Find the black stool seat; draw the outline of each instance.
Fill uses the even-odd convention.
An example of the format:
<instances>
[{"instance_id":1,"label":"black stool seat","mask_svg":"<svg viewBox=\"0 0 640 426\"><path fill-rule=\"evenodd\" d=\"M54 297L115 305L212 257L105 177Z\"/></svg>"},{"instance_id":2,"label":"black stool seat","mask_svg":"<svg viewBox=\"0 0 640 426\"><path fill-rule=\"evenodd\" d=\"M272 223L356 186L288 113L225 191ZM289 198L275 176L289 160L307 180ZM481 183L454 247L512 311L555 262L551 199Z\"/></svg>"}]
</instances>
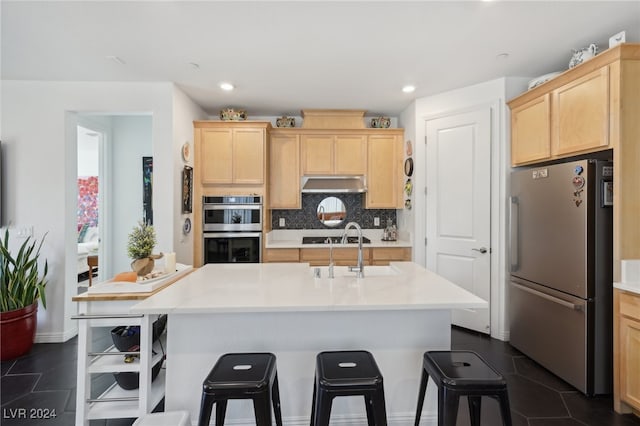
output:
<instances>
[{"instance_id":1,"label":"black stool seat","mask_svg":"<svg viewBox=\"0 0 640 426\"><path fill-rule=\"evenodd\" d=\"M506 381L502 375L493 368L481 357L477 353L470 351L427 351L423 357L423 367L415 421L415 426L419 425L429 375L438 387L438 426L455 426L457 417L459 397L467 395L469 406L471 426L480 426L481 396L490 396L499 400L503 425L511 426L512 422Z\"/></svg>"},{"instance_id":2,"label":"black stool seat","mask_svg":"<svg viewBox=\"0 0 640 426\"><path fill-rule=\"evenodd\" d=\"M281 426L282 423L276 365L276 356L270 353L230 353L220 357L204 381L199 422L199 426L205 426L209 424L212 408L217 402L216 415L216 426L223 425L226 412L227 400L232 399L253 399L255 415L257 425L271 425L271 407L270 402L272 402L277 425Z\"/></svg>"},{"instance_id":3,"label":"black stool seat","mask_svg":"<svg viewBox=\"0 0 640 426\"><path fill-rule=\"evenodd\" d=\"M360 395L364 397L367 416L369 426L386 426L386 413L384 397L383 378L372 354L366 351L326 351L318 354L316 360L316 367L312 406L311 425L328 425L333 398L340 396L349 396Z\"/></svg>"}]
</instances>

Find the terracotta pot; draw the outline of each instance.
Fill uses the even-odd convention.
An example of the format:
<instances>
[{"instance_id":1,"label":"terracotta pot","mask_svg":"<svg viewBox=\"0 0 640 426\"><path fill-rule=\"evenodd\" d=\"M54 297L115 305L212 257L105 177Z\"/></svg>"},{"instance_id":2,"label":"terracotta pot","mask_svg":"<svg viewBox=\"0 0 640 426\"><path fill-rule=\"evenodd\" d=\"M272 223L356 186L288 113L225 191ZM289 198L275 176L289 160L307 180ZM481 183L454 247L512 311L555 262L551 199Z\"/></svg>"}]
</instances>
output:
<instances>
[{"instance_id":1,"label":"terracotta pot","mask_svg":"<svg viewBox=\"0 0 640 426\"><path fill-rule=\"evenodd\" d=\"M154 258L150 257L143 258L134 260L131 264L132 269L136 272L138 276L143 276L153 271L154 265Z\"/></svg>"},{"instance_id":2,"label":"terracotta pot","mask_svg":"<svg viewBox=\"0 0 640 426\"><path fill-rule=\"evenodd\" d=\"M0 313L0 361L15 359L29 352L33 346L37 324L37 310L38 304L36 303L20 309Z\"/></svg>"}]
</instances>

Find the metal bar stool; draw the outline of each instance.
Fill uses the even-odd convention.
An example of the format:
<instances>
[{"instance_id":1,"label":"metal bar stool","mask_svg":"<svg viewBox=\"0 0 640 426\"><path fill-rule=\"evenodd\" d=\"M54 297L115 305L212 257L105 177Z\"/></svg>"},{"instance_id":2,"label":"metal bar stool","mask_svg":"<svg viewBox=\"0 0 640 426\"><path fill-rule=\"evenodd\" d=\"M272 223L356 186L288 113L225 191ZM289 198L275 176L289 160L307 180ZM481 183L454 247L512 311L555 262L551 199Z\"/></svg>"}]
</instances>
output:
<instances>
[{"instance_id":1,"label":"metal bar stool","mask_svg":"<svg viewBox=\"0 0 640 426\"><path fill-rule=\"evenodd\" d=\"M203 389L198 426L209 425L213 405L217 403L216 412L216 426L223 426L228 399L253 399L256 423L259 426L268 426L272 425L271 410L271 403L275 413L276 425L282 426L282 421L276 365L276 356L270 353L233 353L222 355L218 360L203 383Z\"/></svg>"},{"instance_id":2,"label":"metal bar stool","mask_svg":"<svg viewBox=\"0 0 640 426\"><path fill-rule=\"evenodd\" d=\"M438 388L438 426L455 426L457 419L459 396L467 396L469 407L471 426L480 426L481 402L481 396L490 396L498 399L500 406L503 426L512 426L506 379L476 353L471 351L429 351L424 353L422 374L415 420L415 426L419 425L428 380L430 375Z\"/></svg>"},{"instance_id":3,"label":"metal bar stool","mask_svg":"<svg viewBox=\"0 0 640 426\"><path fill-rule=\"evenodd\" d=\"M340 396L362 395L364 397L368 422L368 426L387 426L383 382L383 378L372 354L366 351L336 351L332 352L322 352L317 355L313 395L311 421L311 426L328 426L333 398Z\"/></svg>"}]
</instances>

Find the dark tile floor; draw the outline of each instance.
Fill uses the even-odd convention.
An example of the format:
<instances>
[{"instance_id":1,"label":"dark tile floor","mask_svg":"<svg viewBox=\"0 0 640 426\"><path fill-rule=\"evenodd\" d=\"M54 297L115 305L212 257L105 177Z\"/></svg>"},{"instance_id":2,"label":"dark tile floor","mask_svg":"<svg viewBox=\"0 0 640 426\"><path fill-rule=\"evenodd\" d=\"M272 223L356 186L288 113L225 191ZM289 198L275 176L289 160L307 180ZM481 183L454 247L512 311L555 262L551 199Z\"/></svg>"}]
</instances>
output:
<instances>
[{"instance_id":1,"label":"dark tile floor","mask_svg":"<svg viewBox=\"0 0 640 426\"><path fill-rule=\"evenodd\" d=\"M454 327L452 331L452 349L461 349L474 350L506 377L508 385L513 424L515 426L640 426L640 419L631 415L619 415L613 411L612 396L601 396L588 398L505 342L490 338L485 335ZM482 398L482 425L497 426L502 424L497 401L491 398ZM457 426L469 426L467 403L461 399Z\"/></svg>"},{"instance_id":2,"label":"dark tile floor","mask_svg":"<svg viewBox=\"0 0 640 426\"><path fill-rule=\"evenodd\" d=\"M514 426L640 426L640 419L627 415L618 415L612 409L612 400L611 396L587 398L506 343L483 335L454 327L452 331L452 349L467 349L476 351L507 377ZM29 354L16 360L0 363L0 399L2 411L0 421L3 426L69 426L74 424L77 346L75 338L63 344L36 344ZM482 407L482 426L501 426L497 401L485 397ZM92 387L96 394L105 389L114 379L109 373L94 376ZM130 426L133 419L92 421L90 426ZM469 426L467 405L463 398L459 408L458 426ZM108 330L94 339L98 347L109 338ZM43 416L55 410L56 418L42 419L33 418Z\"/></svg>"}]
</instances>

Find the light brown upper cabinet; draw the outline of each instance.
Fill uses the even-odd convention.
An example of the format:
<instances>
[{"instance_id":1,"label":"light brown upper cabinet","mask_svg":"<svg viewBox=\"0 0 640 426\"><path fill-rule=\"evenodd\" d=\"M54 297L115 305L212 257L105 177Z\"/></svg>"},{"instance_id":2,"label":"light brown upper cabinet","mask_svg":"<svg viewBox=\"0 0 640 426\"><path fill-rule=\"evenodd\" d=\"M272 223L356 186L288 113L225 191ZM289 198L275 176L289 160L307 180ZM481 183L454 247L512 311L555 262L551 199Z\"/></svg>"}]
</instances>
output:
<instances>
[{"instance_id":1,"label":"light brown upper cabinet","mask_svg":"<svg viewBox=\"0 0 640 426\"><path fill-rule=\"evenodd\" d=\"M300 139L299 135L289 133L284 135L273 130L270 137L269 185L269 206L273 209L301 209L300 179Z\"/></svg>"},{"instance_id":2,"label":"light brown upper cabinet","mask_svg":"<svg viewBox=\"0 0 640 426\"><path fill-rule=\"evenodd\" d=\"M366 203L366 208L402 208L402 188L403 188L401 163L403 158L401 134L390 134L368 135L368 154L367 159L368 165Z\"/></svg>"},{"instance_id":3,"label":"light brown upper cabinet","mask_svg":"<svg viewBox=\"0 0 640 426\"><path fill-rule=\"evenodd\" d=\"M597 70L560 87L552 92L552 109L553 113L552 144L554 155L559 156L567 154L573 154L589 150L606 149L609 145L609 67L605 66Z\"/></svg>"},{"instance_id":4,"label":"light brown upper cabinet","mask_svg":"<svg viewBox=\"0 0 640 426\"><path fill-rule=\"evenodd\" d=\"M621 69L621 61L637 54L638 45L623 45L606 51L547 82L519 96L508 102L511 112L511 157L513 167L604 150L614 147L620 137L619 133L621 100L624 97L628 99L631 81L626 76L623 83L620 76L633 74Z\"/></svg>"},{"instance_id":5,"label":"light brown upper cabinet","mask_svg":"<svg viewBox=\"0 0 640 426\"><path fill-rule=\"evenodd\" d=\"M512 109L511 114L512 125L511 130L511 147L512 163L515 165L545 160L551 158L550 101L550 94L547 93L526 103Z\"/></svg>"},{"instance_id":6,"label":"light brown upper cabinet","mask_svg":"<svg viewBox=\"0 0 640 426\"><path fill-rule=\"evenodd\" d=\"M301 151L302 171L303 175L363 175L367 173L366 165L367 140L365 135L333 134L302 134L301 139Z\"/></svg>"},{"instance_id":7,"label":"light brown upper cabinet","mask_svg":"<svg viewBox=\"0 0 640 426\"><path fill-rule=\"evenodd\" d=\"M194 122L197 160L196 165L199 170L200 182L205 185L211 184L216 185L238 184L259 185L265 183L265 172L266 128L271 124L259 122L240 122L236 123L207 121L209 122Z\"/></svg>"}]
</instances>

